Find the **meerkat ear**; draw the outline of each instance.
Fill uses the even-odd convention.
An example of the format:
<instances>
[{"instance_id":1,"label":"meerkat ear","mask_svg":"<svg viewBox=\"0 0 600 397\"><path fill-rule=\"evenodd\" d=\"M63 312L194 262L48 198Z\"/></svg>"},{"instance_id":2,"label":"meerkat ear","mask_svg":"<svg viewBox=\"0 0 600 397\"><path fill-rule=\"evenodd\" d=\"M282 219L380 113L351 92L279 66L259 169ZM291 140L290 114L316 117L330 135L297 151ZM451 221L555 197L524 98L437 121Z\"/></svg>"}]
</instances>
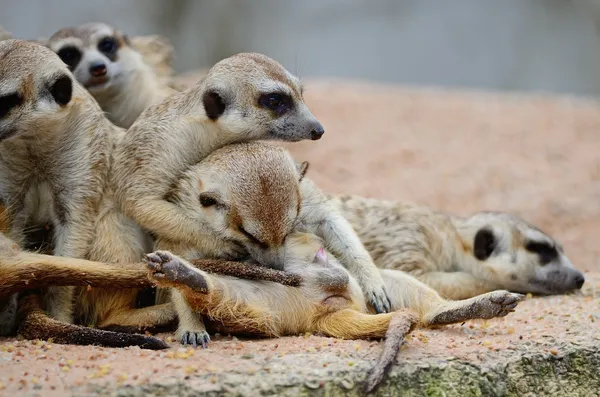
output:
<instances>
[{"instance_id":1,"label":"meerkat ear","mask_svg":"<svg viewBox=\"0 0 600 397\"><path fill-rule=\"evenodd\" d=\"M307 171L309 166L309 162L307 161L305 161L298 165L297 164L297 168L300 175L299 180L300 181L302 181Z\"/></svg>"},{"instance_id":2,"label":"meerkat ear","mask_svg":"<svg viewBox=\"0 0 600 397\"><path fill-rule=\"evenodd\" d=\"M214 121L218 119L225 111L226 107L226 103L225 102L220 94L213 90L208 90L210 91L205 92L202 99L205 112L208 118Z\"/></svg>"},{"instance_id":3,"label":"meerkat ear","mask_svg":"<svg viewBox=\"0 0 600 397\"><path fill-rule=\"evenodd\" d=\"M59 105L64 106L70 102L72 97L73 85L71 78L65 75L63 75L54 82L50 88L50 92L54 99Z\"/></svg>"},{"instance_id":4,"label":"meerkat ear","mask_svg":"<svg viewBox=\"0 0 600 397\"><path fill-rule=\"evenodd\" d=\"M489 258L493 252L497 243L493 231L488 228L481 228L476 234L474 240L474 254L476 258L482 261Z\"/></svg>"}]
</instances>

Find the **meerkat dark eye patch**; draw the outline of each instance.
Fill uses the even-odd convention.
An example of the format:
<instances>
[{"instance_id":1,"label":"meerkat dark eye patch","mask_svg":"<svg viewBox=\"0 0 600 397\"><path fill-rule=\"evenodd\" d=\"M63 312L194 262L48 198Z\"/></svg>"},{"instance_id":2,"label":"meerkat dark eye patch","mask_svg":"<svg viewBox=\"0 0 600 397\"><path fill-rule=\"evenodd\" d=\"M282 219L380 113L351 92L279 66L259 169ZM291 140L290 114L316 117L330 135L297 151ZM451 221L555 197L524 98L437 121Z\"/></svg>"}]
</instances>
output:
<instances>
[{"instance_id":1,"label":"meerkat dark eye patch","mask_svg":"<svg viewBox=\"0 0 600 397\"><path fill-rule=\"evenodd\" d=\"M207 208L208 207L216 206L218 203L218 201L214 195L210 193L206 192L207 193L201 193L199 196L199 201L202 206L203 207Z\"/></svg>"},{"instance_id":2,"label":"meerkat dark eye patch","mask_svg":"<svg viewBox=\"0 0 600 397\"><path fill-rule=\"evenodd\" d=\"M291 109L293 105L293 101L291 97L287 94L279 93L273 92L275 93L270 93L262 94L259 98L258 104L262 107L268 109L272 111L279 116L283 115Z\"/></svg>"},{"instance_id":3,"label":"meerkat dark eye patch","mask_svg":"<svg viewBox=\"0 0 600 397\"><path fill-rule=\"evenodd\" d=\"M545 265L556 259L558 256L558 249L547 242L540 242L530 241L525 244L525 249L530 252L538 255L542 265Z\"/></svg>"},{"instance_id":4,"label":"meerkat dark eye patch","mask_svg":"<svg viewBox=\"0 0 600 397\"><path fill-rule=\"evenodd\" d=\"M73 86L72 80L67 76L62 76L57 79L51 86L49 90L51 94L54 99L59 105L64 106L68 104L71 100L72 96Z\"/></svg>"},{"instance_id":5,"label":"meerkat dark eye patch","mask_svg":"<svg viewBox=\"0 0 600 397\"><path fill-rule=\"evenodd\" d=\"M207 117L213 121L218 119L225 112L226 108L226 104L222 97L218 93L214 91L207 91L203 96L203 104Z\"/></svg>"},{"instance_id":6,"label":"meerkat dark eye patch","mask_svg":"<svg viewBox=\"0 0 600 397\"><path fill-rule=\"evenodd\" d=\"M5 117L11 110L21 105L23 101L23 99L21 95L17 93L12 93L4 96L0 96L0 119Z\"/></svg>"},{"instance_id":7,"label":"meerkat dark eye patch","mask_svg":"<svg viewBox=\"0 0 600 397\"><path fill-rule=\"evenodd\" d=\"M69 70L74 70L77 66L81 60L82 56L81 52L76 48L72 46L67 46L60 49L57 53L58 57L71 69Z\"/></svg>"},{"instance_id":8,"label":"meerkat dark eye patch","mask_svg":"<svg viewBox=\"0 0 600 397\"><path fill-rule=\"evenodd\" d=\"M489 258L493 252L495 248L497 243L495 237L493 233L490 229L486 228L481 228L476 234L474 240L474 254L476 258L483 261Z\"/></svg>"},{"instance_id":9,"label":"meerkat dark eye patch","mask_svg":"<svg viewBox=\"0 0 600 397\"><path fill-rule=\"evenodd\" d=\"M105 54L113 54L117 51L118 47L118 44L115 38L111 37L106 37L104 38L98 42L98 50Z\"/></svg>"}]
</instances>

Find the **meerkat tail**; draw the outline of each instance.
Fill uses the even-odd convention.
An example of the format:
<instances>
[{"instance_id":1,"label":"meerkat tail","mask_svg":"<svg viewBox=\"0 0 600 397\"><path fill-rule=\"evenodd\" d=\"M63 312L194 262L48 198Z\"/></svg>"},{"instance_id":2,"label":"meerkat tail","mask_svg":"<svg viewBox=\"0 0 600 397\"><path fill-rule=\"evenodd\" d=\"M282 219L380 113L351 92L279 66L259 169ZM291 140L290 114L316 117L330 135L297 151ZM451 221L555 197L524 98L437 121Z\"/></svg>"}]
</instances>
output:
<instances>
[{"instance_id":1,"label":"meerkat tail","mask_svg":"<svg viewBox=\"0 0 600 397\"><path fill-rule=\"evenodd\" d=\"M375 365L368 372L363 391L369 393L375 391L391 367L397 354L404 343L406 335L411 332L419 321L418 316L410 310L402 310L393 313L393 316L386 333L385 340L382 351Z\"/></svg>"},{"instance_id":2,"label":"meerkat tail","mask_svg":"<svg viewBox=\"0 0 600 397\"><path fill-rule=\"evenodd\" d=\"M52 286L84 286L114 288L135 288L151 286L144 263L118 264L120 265L56 256L22 252L13 257L0 258L0 297L24 290Z\"/></svg>"},{"instance_id":3,"label":"meerkat tail","mask_svg":"<svg viewBox=\"0 0 600 397\"><path fill-rule=\"evenodd\" d=\"M166 343L156 338L138 334L131 334L108 331L62 323L47 316L41 308L41 298L35 294L31 294L22 298L19 303L19 323L18 334L29 340L35 339L46 340L52 339L56 343L61 344L84 345L95 345L105 347L119 347L138 346L145 349L158 350L169 348Z\"/></svg>"},{"instance_id":4,"label":"meerkat tail","mask_svg":"<svg viewBox=\"0 0 600 397\"><path fill-rule=\"evenodd\" d=\"M193 266L208 273L236 277L249 280L256 280L269 281L292 287L299 287L302 282L302 277L296 274L241 262L220 261L199 259L189 261Z\"/></svg>"}]
</instances>

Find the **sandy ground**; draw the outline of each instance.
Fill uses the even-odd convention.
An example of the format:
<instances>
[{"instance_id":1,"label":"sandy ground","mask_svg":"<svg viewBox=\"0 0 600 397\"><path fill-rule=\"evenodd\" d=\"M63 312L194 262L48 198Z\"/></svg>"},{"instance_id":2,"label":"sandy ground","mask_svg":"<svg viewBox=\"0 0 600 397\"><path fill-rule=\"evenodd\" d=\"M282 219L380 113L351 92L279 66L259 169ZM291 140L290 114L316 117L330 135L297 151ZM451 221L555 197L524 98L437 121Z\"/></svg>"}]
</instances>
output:
<instances>
[{"instance_id":1,"label":"sandy ground","mask_svg":"<svg viewBox=\"0 0 600 397\"><path fill-rule=\"evenodd\" d=\"M309 175L327 191L355 193L375 197L416 201L443 210L464 214L483 209L512 211L536 224L561 241L574 264L585 272L588 278L582 293L576 296L527 299L507 318L488 321L472 321L438 330L416 330L397 359L403 363L452 358L474 362L496 360L530 351L559 355L569 346L600 344L600 272L598 235L600 225L600 103L559 98L384 88L360 83L315 81L307 84L306 95L308 104L327 129L321 141L287 145L298 160L310 160ZM216 337L208 350L181 349L175 341L169 351L154 352L133 348L123 349L65 346L33 341L4 340L0 342L0 393L7 395L65 395L65 390L76 388L87 390L95 385L130 385L185 380L203 390L220 387L222 373L249 376L271 372L285 364L290 377L304 376L317 368L347 369L378 356L380 343L372 341L344 341L314 336L304 336L261 341L243 341L222 336Z\"/></svg>"}]
</instances>

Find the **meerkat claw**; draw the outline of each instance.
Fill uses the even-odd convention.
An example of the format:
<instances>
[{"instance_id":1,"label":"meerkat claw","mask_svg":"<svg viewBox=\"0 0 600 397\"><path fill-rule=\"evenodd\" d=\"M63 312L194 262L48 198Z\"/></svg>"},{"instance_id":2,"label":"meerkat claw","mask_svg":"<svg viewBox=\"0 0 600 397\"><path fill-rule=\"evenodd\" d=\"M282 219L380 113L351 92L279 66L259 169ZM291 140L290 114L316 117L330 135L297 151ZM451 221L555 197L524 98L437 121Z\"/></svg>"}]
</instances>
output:
<instances>
[{"instance_id":1,"label":"meerkat claw","mask_svg":"<svg viewBox=\"0 0 600 397\"><path fill-rule=\"evenodd\" d=\"M209 334L205 331L188 331L183 334L181 340L181 344L186 345L191 345L195 348L197 348L199 343L205 350L207 348L207 344L211 342Z\"/></svg>"}]
</instances>

